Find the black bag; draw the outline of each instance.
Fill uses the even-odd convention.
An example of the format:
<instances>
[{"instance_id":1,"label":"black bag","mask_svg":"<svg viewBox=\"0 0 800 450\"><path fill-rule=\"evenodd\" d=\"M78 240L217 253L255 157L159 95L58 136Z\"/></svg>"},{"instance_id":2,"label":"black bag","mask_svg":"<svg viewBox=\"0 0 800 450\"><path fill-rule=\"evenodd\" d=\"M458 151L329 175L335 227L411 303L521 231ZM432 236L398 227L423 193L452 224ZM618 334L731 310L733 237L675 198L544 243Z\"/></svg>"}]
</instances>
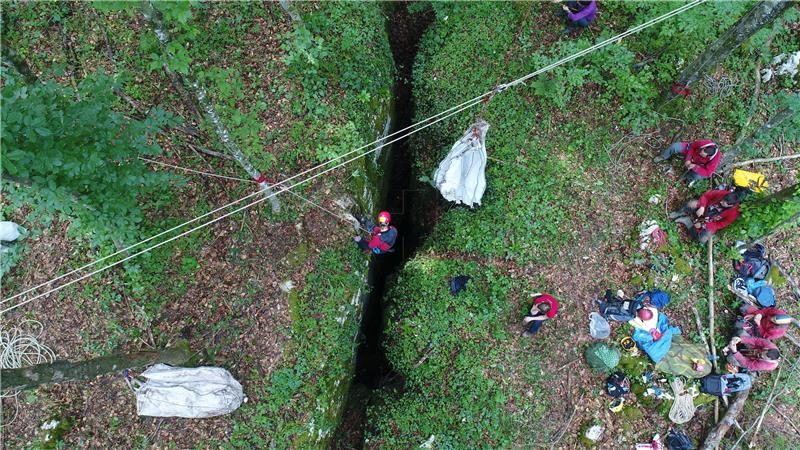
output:
<instances>
[{"instance_id":1,"label":"black bag","mask_svg":"<svg viewBox=\"0 0 800 450\"><path fill-rule=\"evenodd\" d=\"M684 433L671 428L667 436L666 442L668 450L693 450L696 448L692 440Z\"/></svg>"},{"instance_id":2,"label":"black bag","mask_svg":"<svg viewBox=\"0 0 800 450\"><path fill-rule=\"evenodd\" d=\"M607 378L607 392L609 396L616 398L622 397L630 392L630 382L623 373L619 372L615 372Z\"/></svg>"},{"instance_id":3,"label":"black bag","mask_svg":"<svg viewBox=\"0 0 800 450\"><path fill-rule=\"evenodd\" d=\"M738 373L734 374L723 374L725 375L711 374L701 379L700 392L720 397L744 390L750 389L752 385L752 381L749 375L745 373Z\"/></svg>"},{"instance_id":4,"label":"black bag","mask_svg":"<svg viewBox=\"0 0 800 450\"><path fill-rule=\"evenodd\" d=\"M467 282L472 278L466 275L460 275L453 278L449 281L449 287L451 294L455 296L462 290L466 287Z\"/></svg>"},{"instance_id":5,"label":"black bag","mask_svg":"<svg viewBox=\"0 0 800 450\"><path fill-rule=\"evenodd\" d=\"M752 247L742 252L742 260L733 260L733 267L736 272L736 276L745 279L752 278L756 280L762 280L767 277L771 269L771 264L765 256L766 250L761 244L756 244Z\"/></svg>"},{"instance_id":6,"label":"black bag","mask_svg":"<svg viewBox=\"0 0 800 450\"><path fill-rule=\"evenodd\" d=\"M635 318L638 310L642 304L642 300L630 299L624 299L614 296L609 289L604 295L605 301L596 300L599 307L599 311L606 319L625 322Z\"/></svg>"}]
</instances>

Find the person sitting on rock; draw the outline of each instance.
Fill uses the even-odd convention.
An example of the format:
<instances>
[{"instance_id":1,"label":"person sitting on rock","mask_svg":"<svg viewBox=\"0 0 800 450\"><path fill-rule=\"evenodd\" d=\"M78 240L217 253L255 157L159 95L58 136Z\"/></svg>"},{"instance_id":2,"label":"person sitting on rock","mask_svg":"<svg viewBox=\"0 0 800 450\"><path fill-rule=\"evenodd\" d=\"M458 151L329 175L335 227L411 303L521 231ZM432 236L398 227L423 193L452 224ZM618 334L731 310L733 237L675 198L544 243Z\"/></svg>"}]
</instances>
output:
<instances>
[{"instance_id":1,"label":"person sitting on rock","mask_svg":"<svg viewBox=\"0 0 800 450\"><path fill-rule=\"evenodd\" d=\"M595 20L597 11L597 5L595 0L584 0L574 1L570 0L561 5L565 17L568 23L562 33L567 34L578 28L586 28ZM557 4L561 0L555 0Z\"/></svg>"},{"instance_id":2,"label":"person sitting on rock","mask_svg":"<svg viewBox=\"0 0 800 450\"><path fill-rule=\"evenodd\" d=\"M558 303L555 298L547 294L536 293L534 296L534 302L528 313L523 320L523 325L527 326L530 324L528 328L522 335L526 337L530 337L537 333L545 321L554 318L558 310Z\"/></svg>"},{"instance_id":3,"label":"person sitting on rock","mask_svg":"<svg viewBox=\"0 0 800 450\"><path fill-rule=\"evenodd\" d=\"M657 163L668 160L671 157L676 154L684 155L684 166L687 171L685 176L690 187L698 180L709 178L715 171L720 162L722 156L718 145L711 140L699 140L692 142L676 142L666 149L658 156L653 160Z\"/></svg>"},{"instance_id":4,"label":"person sitting on rock","mask_svg":"<svg viewBox=\"0 0 800 450\"><path fill-rule=\"evenodd\" d=\"M681 209L669 214L669 218L685 226L692 238L702 244L706 243L713 234L731 224L739 215L740 198L736 192L725 190L711 190L706 192L697 200L690 201Z\"/></svg>"},{"instance_id":5,"label":"person sitting on rock","mask_svg":"<svg viewBox=\"0 0 800 450\"><path fill-rule=\"evenodd\" d=\"M745 368L751 371L773 371L779 364L781 355L776 345L768 340L762 338L758 338L746 336L736 336L731 339L729 344L723 351L727 356L727 361L731 369L740 368Z\"/></svg>"},{"instance_id":6,"label":"person sitting on rock","mask_svg":"<svg viewBox=\"0 0 800 450\"><path fill-rule=\"evenodd\" d=\"M355 236L353 239L361 250L367 251L371 251L375 254L383 254L391 251L397 239L398 231L394 226L390 226L391 215L387 212L383 211L378 214L378 222L377 226L371 222L367 222L367 229L372 230L372 236L370 240L366 241L359 236Z\"/></svg>"},{"instance_id":7,"label":"person sitting on rock","mask_svg":"<svg viewBox=\"0 0 800 450\"><path fill-rule=\"evenodd\" d=\"M740 309L742 316L735 324L736 328L750 336L754 337L763 338L771 341L783 337L788 330L789 326L795 320L784 311L773 307L758 309L756 306L745 304Z\"/></svg>"}]
</instances>

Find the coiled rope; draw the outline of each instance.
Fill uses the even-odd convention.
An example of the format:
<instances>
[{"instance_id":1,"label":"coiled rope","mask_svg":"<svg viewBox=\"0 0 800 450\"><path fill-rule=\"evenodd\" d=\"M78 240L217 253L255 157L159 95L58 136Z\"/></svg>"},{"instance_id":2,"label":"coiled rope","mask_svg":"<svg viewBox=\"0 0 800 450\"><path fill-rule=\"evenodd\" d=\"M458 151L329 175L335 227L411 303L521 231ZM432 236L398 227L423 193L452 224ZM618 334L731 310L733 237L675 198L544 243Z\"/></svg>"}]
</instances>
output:
<instances>
[{"instance_id":1,"label":"coiled rope","mask_svg":"<svg viewBox=\"0 0 800 450\"><path fill-rule=\"evenodd\" d=\"M0 329L0 369L12 369L31 366L43 363L54 362L55 354L50 348L39 342L38 338L42 335L44 328L42 324L35 320L25 320L20 325L5 329ZM19 410L18 401L19 390L11 390L4 392L0 392L0 399L14 399L14 413L10 421L6 421L4 425L10 424L17 418ZM38 333L33 331L38 328Z\"/></svg>"},{"instance_id":2,"label":"coiled rope","mask_svg":"<svg viewBox=\"0 0 800 450\"><path fill-rule=\"evenodd\" d=\"M693 395L685 390L684 382L679 378L677 378L670 382L670 383L674 396L674 400L669 412L669 418L673 423L682 424L690 421L695 414L696 408L693 402Z\"/></svg>"}]
</instances>

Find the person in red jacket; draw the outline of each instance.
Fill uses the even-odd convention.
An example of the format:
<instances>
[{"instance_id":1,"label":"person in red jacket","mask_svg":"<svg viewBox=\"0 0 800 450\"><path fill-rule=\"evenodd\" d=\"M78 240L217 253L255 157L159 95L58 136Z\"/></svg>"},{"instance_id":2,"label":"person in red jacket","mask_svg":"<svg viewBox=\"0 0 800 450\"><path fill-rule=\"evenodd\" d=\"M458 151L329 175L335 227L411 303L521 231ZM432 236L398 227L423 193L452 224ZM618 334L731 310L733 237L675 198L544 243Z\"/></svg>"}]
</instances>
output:
<instances>
[{"instance_id":1,"label":"person in red jacket","mask_svg":"<svg viewBox=\"0 0 800 450\"><path fill-rule=\"evenodd\" d=\"M736 192L725 190L711 190L706 192L697 200L690 201L681 209L669 214L669 218L685 226L691 237L703 245L715 233L731 224L739 215L740 198Z\"/></svg>"},{"instance_id":2,"label":"person in red jacket","mask_svg":"<svg viewBox=\"0 0 800 450\"><path fill-rule=\"evenodd\" d=\"M731 340L728 346L723 350L727 355L727 361L730 366L734 367L745 368L751 371L772 371L779 365L780 359L780 352L775 344L765 339L745 336L735 336Z\"/></svg>"},{"instance_id":3,"label":"person in red jacket","mask_svg":"<svg viewBox=\"0 0 800 450\"><path fill-rule=\"evenodd\" d=\"M538 331L546 320L553 319L557 313L559 304L556 299L549 295L538 293L534 295L534 302L529 312L523 320L523 325L528 326L528 329L522 335L526 337L531 337Z\"/></svg>"},{"instance_id":4,"label":"person in red jacket","mask_svg":"<svg viewBox=\"0 0 800 450\"><path fill-rule=\"evenodd\" d=\"M394 226L390 226L391 215L388 212L384 211L379 213L377 226L373 223L368 223L368 228L372 230L372 235L369 241L366 241L359 236L354 237L353 239L361 250L369 250L376 254L388 253L394 245L398 234L397 230Z\"/></svg>"},{"instance_id":5,"label":"person in red jacket","mask_svg":"<svg viewBox=\"0 0 800 450\"><path fill-rule=\"evenodd\" d=\"M749 336L763 338L771 341L784 336L787 331L789 326L794 320L791 316L787 315L785 311L772 307L760 309L754 306L745 304L740 309L742 316L736 323L736 328L741 330Z\"/></svg>"},{"instance_id":6,"label":"person in red jacket","mask_svg":"<svg viewBox=\"0 0 800 450\"><path fill-rule=\"evenodd\" d=\"M674 143L653 160L657 163L667 160L675 154L680 154L684 155L684 166L687 172L685 176L691 187L696 181L710 177L714 172L719 164L721 157L721 153L718 145L711 140L700 140L692 142L678 142Z\"/></svg>"}]
</instances>

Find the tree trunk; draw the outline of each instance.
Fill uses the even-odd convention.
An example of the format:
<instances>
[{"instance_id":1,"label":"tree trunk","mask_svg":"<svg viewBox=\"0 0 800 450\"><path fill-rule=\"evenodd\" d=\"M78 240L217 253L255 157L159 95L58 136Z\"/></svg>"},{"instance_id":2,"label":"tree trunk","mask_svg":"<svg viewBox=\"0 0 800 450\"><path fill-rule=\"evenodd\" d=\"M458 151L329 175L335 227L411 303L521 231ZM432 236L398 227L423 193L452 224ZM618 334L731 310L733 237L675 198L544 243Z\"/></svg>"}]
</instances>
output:
<instances>
[{"instance_id":1,"label":"tree trunk","mask_svg":"<svg viewBox=\"0 0 800 450\"><path fill-rule=\"evenodd\" d=\"M748 138L725 151L721 160L719 168L720 173L726 171L743 149L749 148L755 146L760 137L769 135L772 131L797 115L798 111L794 110L790 107L786 107L776 113L771 117L755 132Z\"/></svg>"},{"instance_id":2,"label":"tree trunk","mask_svg":"<svg viewBox=\"0 0 800 450\"><path fill-rule=\"evenodd\" d=\"M44 384L71 381L89 380L101 375L120 371L126 368L139 368L156 363L164 363L172 365L181 365L187 363L193 355L185 342L181 345L157 351L146 351L129 354L120 354L77 362L59 361L22 368L1 370L2 389L29 389Z\"/></svg>"},{"instance_id":3,"label":"tree trunk","mask_svg":"<svg viewBox=\"0 0 800 450\"><path fill-rule=\"evenodd\" d=\"M715 450L729 429L736 421L744 406L752 388L747 390L736 393L734 401L731 403L722 419L713 430L708 433L703 444L699 450Z\"/></svg>"},{"instance_id":4,"label":"tree trunk","mask_svg":"<svg viewBox=\"0 0 800 450\"><path fill-rule=\"evenodd\" d=\"M758 200L757 204L761 205L765 205L772 202L783 202L788 201L793 198L797 198L800 194L798 193L798 189L800 189L800 183L794 183L796 184L787 187L777 192L767 196L762 199Z\"/></svg>"},{"instance_id":5,"label":"tree trunk","mask_svg":"<svg viewBox=\"0 0 800 450\"><path fill-rule=\"evenodd\" d=\"M231 138L229 133L217 113L212 101L208 97L205 90L196 80L190 79L188 83L194 93L198 103L205 112L208 120L213 126L218 137L225 147L248 174L259 183L260 188L269 199L274 213L280 212L280 203L262 173L253 166ZM157 37L163 47L166 47L170 40L169 35L164 26L162 17L159 11L153 7L149 1L144 1L142 8L142 14L151 24Z\"/></svg>"},{"instance_id":6,"label":"tree trunk","mask_svg":"<svg viewBox=\"0 0 800 450\"><path fill-rule=\"evenodd\" d=\"M718 64L726 59L728 55L750 37L764 26L770 23L783 13L793 3L788 0L762 0L714 42L698 57L687 66L676 79L675 84L688 87L698 81L708 72ZM669 89L665 91L665 101L674 98L676 94Z\"/></svg>"},{"instance_id":7,"label":"tree trunk","mask_svg":"<svg viewBox=\"0 0 800 450\"><path fill-rule=\"evenodd\" d=\"M290 17L292 21L299 24L303 23L301 16L292 8L290 0L278 0L281 7Z\"/></svg>"},{"instance_id":8,"label":"tree trunk","mask_svg":"<svg viewBox=\"0 0 800 450\"><path fill-rule=\"evenodd\" d=\"M268 195L274 212L280 212L280 204L276 196L262 174L252 165L231 138L227 130L218 115L212 103L207 97L205 90L197 81L192 81L191 86L197 98L198 102L205 111L208 119L214 127L219 138L231 154L252 178L258 182L265 195Z\"/></svg>"}]
</instances>

